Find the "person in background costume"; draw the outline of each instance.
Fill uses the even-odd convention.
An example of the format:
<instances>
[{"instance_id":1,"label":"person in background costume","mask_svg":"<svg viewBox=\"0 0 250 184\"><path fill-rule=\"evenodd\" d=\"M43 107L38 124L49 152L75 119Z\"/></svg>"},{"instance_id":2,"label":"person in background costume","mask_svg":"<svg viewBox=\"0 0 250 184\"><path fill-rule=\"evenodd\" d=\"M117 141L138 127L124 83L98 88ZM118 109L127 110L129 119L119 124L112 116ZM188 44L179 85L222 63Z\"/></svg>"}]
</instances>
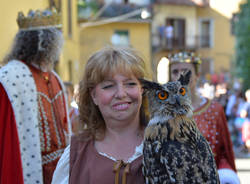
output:
<instances>
[{"instance_id":1,"label":"person in background costume","mask_svg":"<svg viewBox=\"0 0 250 184\"><path fill-rule=\"evenodd\" d=\"M68 81L64 81L64 84L66 88L68 100L69 117L70 119L72 129L72 133L73 133L77 132L78 126L78 118L79 114L77 105L75 100L75 96L76 96L74 87L73 83Z\"/></svg>"},{"instance_id":2,"label":"person in background costume","mask_svg":"<svg viewBox=\"0 0 250 184\"><path fill-rule=\"evenodd\" d=\"M46 10L42 12L31 10L26 18L23 13L19 13L17 21L19 26L19 30L16 35L11 51L3 60L4 65L0 70L0 169L0 183L23 184L32 184L39 183L50 184L54 170L59 159L69 141L69 135L71 131L66 103L65 92L63 83L57 74L52 70L59 58L63 44L63 37L62 33L57 27L59 24L59 15L54 11Z\"/></svg>"},{"instance_id":3,"label":"person in background costume","mask_svg":"<svg viewBox=\"0 0 250 184\"><path fill-rule=\"evenodd\" d=\"M165 28L166 44L167 49L171 49L173 48L174 30L173 26L168 22L167 26Z\"/></svg>"},{"instance_id":4,"label":"person in background costume","mask_svg":"<svg viewBox=\"0 0 250 184\"><path fill-rule=\"evenodd\" d=\"M244 122L242 128L242 139L244 143L244 146L247 150L249 154L250 152L250 89L247 89L245 92L246 101L243 106L240 113L242 118L244 118Z\"/></svg>"},{"instance_id":5,"label":"person in background costume","mask_svg":"<svg viewBox=\"0 0 250 184\"><path fill-rule=\"evenodd\" d=\"M79 103L80 123L83 124L84 129L76 135L71 138L71 144L66 149L59 161L53 177L52 184L78 184L82 183L95 184L99 183L106 184L126 184L130 183L143 184L144 180L142 173L142 150L143 132L147 122L143 103L145 98L142 97L143 89L138 79L144 77L144 61L135 51L128 48L120 48L106 47L91 56L86 65L83 78L79 84Z\"/></svg>"},{"instance_id":6,"label":"person in background costume","mask_svg":"<svg viewBox=\"0 0 250 184\"><path fill-rule=\"evenodd\" d=\"M170 62L170 79L174 81L178 79L181 73L186 72L190 70L192 73L191 79L189 85L191 93L192 106L194 110L194 114L193 116L197 124L199 129L203 135L209 143L214 154L219 175L221 183L240 184L239 179L236 173L235 161L230 134L228 129L227 122L223 108L218 102L203 97L198 93L196 88L200 73L199 68L201 62L200 58L194 56L193 53L178 53L169 58Z\"/></svg>"}]
</instances>

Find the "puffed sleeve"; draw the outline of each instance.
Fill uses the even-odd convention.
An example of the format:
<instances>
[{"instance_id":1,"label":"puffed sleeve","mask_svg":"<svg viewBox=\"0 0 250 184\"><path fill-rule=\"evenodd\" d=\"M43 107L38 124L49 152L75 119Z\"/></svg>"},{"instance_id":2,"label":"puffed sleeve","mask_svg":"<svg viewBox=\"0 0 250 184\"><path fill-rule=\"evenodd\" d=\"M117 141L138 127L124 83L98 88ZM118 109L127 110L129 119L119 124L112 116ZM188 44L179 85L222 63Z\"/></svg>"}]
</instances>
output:
<instances>
[{"instance_id":1,"label":"puffed sleeve","mask_svg":"<svg viewBox=\"0 0 250 184\"><path fill-rule=\"evenodd\" d=\"M218 171L220 182L222 184L240 184L240 180L236 173L237 172L232 171L234 170L223 168L225 169L219 169Z\"/></svg>"},{"instance_id":2,"label":"puffed sleeve","mask_svg":"<svg viewBox=\"0 0 250 184\"><path fill-rule=\"evenodd\" d=\"M52 182L51 184L68 184L69 180L69 172L70 156L70 145L65 148L64 152L61 157L57 164L57 166L54 172Z\"/></svg>"}]
</instances>

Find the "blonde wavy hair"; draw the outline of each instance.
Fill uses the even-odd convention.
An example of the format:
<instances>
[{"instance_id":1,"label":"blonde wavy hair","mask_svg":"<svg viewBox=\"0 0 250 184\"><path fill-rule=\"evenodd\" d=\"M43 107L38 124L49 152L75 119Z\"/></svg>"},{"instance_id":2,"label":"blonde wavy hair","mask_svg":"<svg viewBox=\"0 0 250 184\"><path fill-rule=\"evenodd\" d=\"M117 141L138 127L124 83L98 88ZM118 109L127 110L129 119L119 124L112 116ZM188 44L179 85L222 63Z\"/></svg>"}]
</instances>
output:
<instances>
[{"instance_id":1,"label":"blonde wavy hair","mask_svg":"<svg viewBox=\"0 0 250 184\"><path fill-rule=\"evenodd\" d=\"M145 66L144 61L140 55L134 50L130 48L116 48L109 46L100 50L95 53L88 59L85 69L83 77L79 84L78 102L79 108L79 123L81 128L78 135L85 135L84 137L92 138L99 140L103 138L106 126L103 118L98 108L94 103L91 97L91 91L97 84L101 82L106 78L108 74L113 74L119 72L123 73L127 75L132 74L137 78L144 78L145 74ZM140 123L141 127L146 126L147 122L147 117L144 111L144 105L142 104L140 111ZM82 134L80 133L85 132Z\"/></svg>"}]
</instances>

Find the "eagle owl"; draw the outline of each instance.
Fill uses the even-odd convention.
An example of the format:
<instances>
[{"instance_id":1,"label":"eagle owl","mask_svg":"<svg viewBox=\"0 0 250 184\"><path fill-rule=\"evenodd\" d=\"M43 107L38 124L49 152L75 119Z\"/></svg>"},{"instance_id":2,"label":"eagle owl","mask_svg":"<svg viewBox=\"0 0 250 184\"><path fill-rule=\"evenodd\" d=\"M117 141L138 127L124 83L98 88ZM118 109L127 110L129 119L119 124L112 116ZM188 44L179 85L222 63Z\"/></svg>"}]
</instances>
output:
<instances>
[{"instance_id":1,"label":"eagle owl","mask_svg":"<svg viewBox=\"0 0 250 184\"><path fill-rule=\"evenodd\" d=\"M168 184L172 183L179 184L212 184L219 183L218 175L214 158L209 145L198 129L195 122L192 118L192 112L191 101L188 88L187 86L191 75L191 70L185 74L180 76L179 80L175 82L169 82L163 85L153 82L145 80L140 80L144 89L144 93L147 97L150 116L150 120L144 134L143 153L143 176L144 174L146 184Z\"/></svg>"}]
</instances>

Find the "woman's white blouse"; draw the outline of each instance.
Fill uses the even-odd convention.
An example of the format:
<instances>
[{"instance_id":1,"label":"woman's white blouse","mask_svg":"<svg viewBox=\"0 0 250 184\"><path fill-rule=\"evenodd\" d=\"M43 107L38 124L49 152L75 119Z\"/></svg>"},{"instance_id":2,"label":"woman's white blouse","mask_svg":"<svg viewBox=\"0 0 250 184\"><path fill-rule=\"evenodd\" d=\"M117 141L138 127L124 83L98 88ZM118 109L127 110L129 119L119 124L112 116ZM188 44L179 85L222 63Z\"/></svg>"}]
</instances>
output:
<instances>
[{"instance_id":1,"label":"woman's white blouse","mask_svg":"<svg viewBox=\"0 0 250 184\"><path fill-rule=\"evenodd\" d=\"M55 170L53 175L52 182L51 184L68 184L69 180L69 169L70 153L70 145L66 147L63 154L62 155L57 164L57 166Z\"/></svg>"},{"instance_id":2,"label":"woman's white blouse","mask_svg":"<svg viewBox=\"0 0 250 184\"><path fill-rule=\"evenodd\" d=\"M65 148L64 152L61 157L54 172L52 182L51 184L68 184L69 180L69 174L70 156L70 145ZM143 145L143 143L140 144L140 145L135 148L135 152L132 157L130 157L127 161L127 163L130 163L142 155ZM107 154L102 152L98 152L99 154L108 158L114 161L117 161L114 157L110 156Z\"/></svg>"}]
</instances>

